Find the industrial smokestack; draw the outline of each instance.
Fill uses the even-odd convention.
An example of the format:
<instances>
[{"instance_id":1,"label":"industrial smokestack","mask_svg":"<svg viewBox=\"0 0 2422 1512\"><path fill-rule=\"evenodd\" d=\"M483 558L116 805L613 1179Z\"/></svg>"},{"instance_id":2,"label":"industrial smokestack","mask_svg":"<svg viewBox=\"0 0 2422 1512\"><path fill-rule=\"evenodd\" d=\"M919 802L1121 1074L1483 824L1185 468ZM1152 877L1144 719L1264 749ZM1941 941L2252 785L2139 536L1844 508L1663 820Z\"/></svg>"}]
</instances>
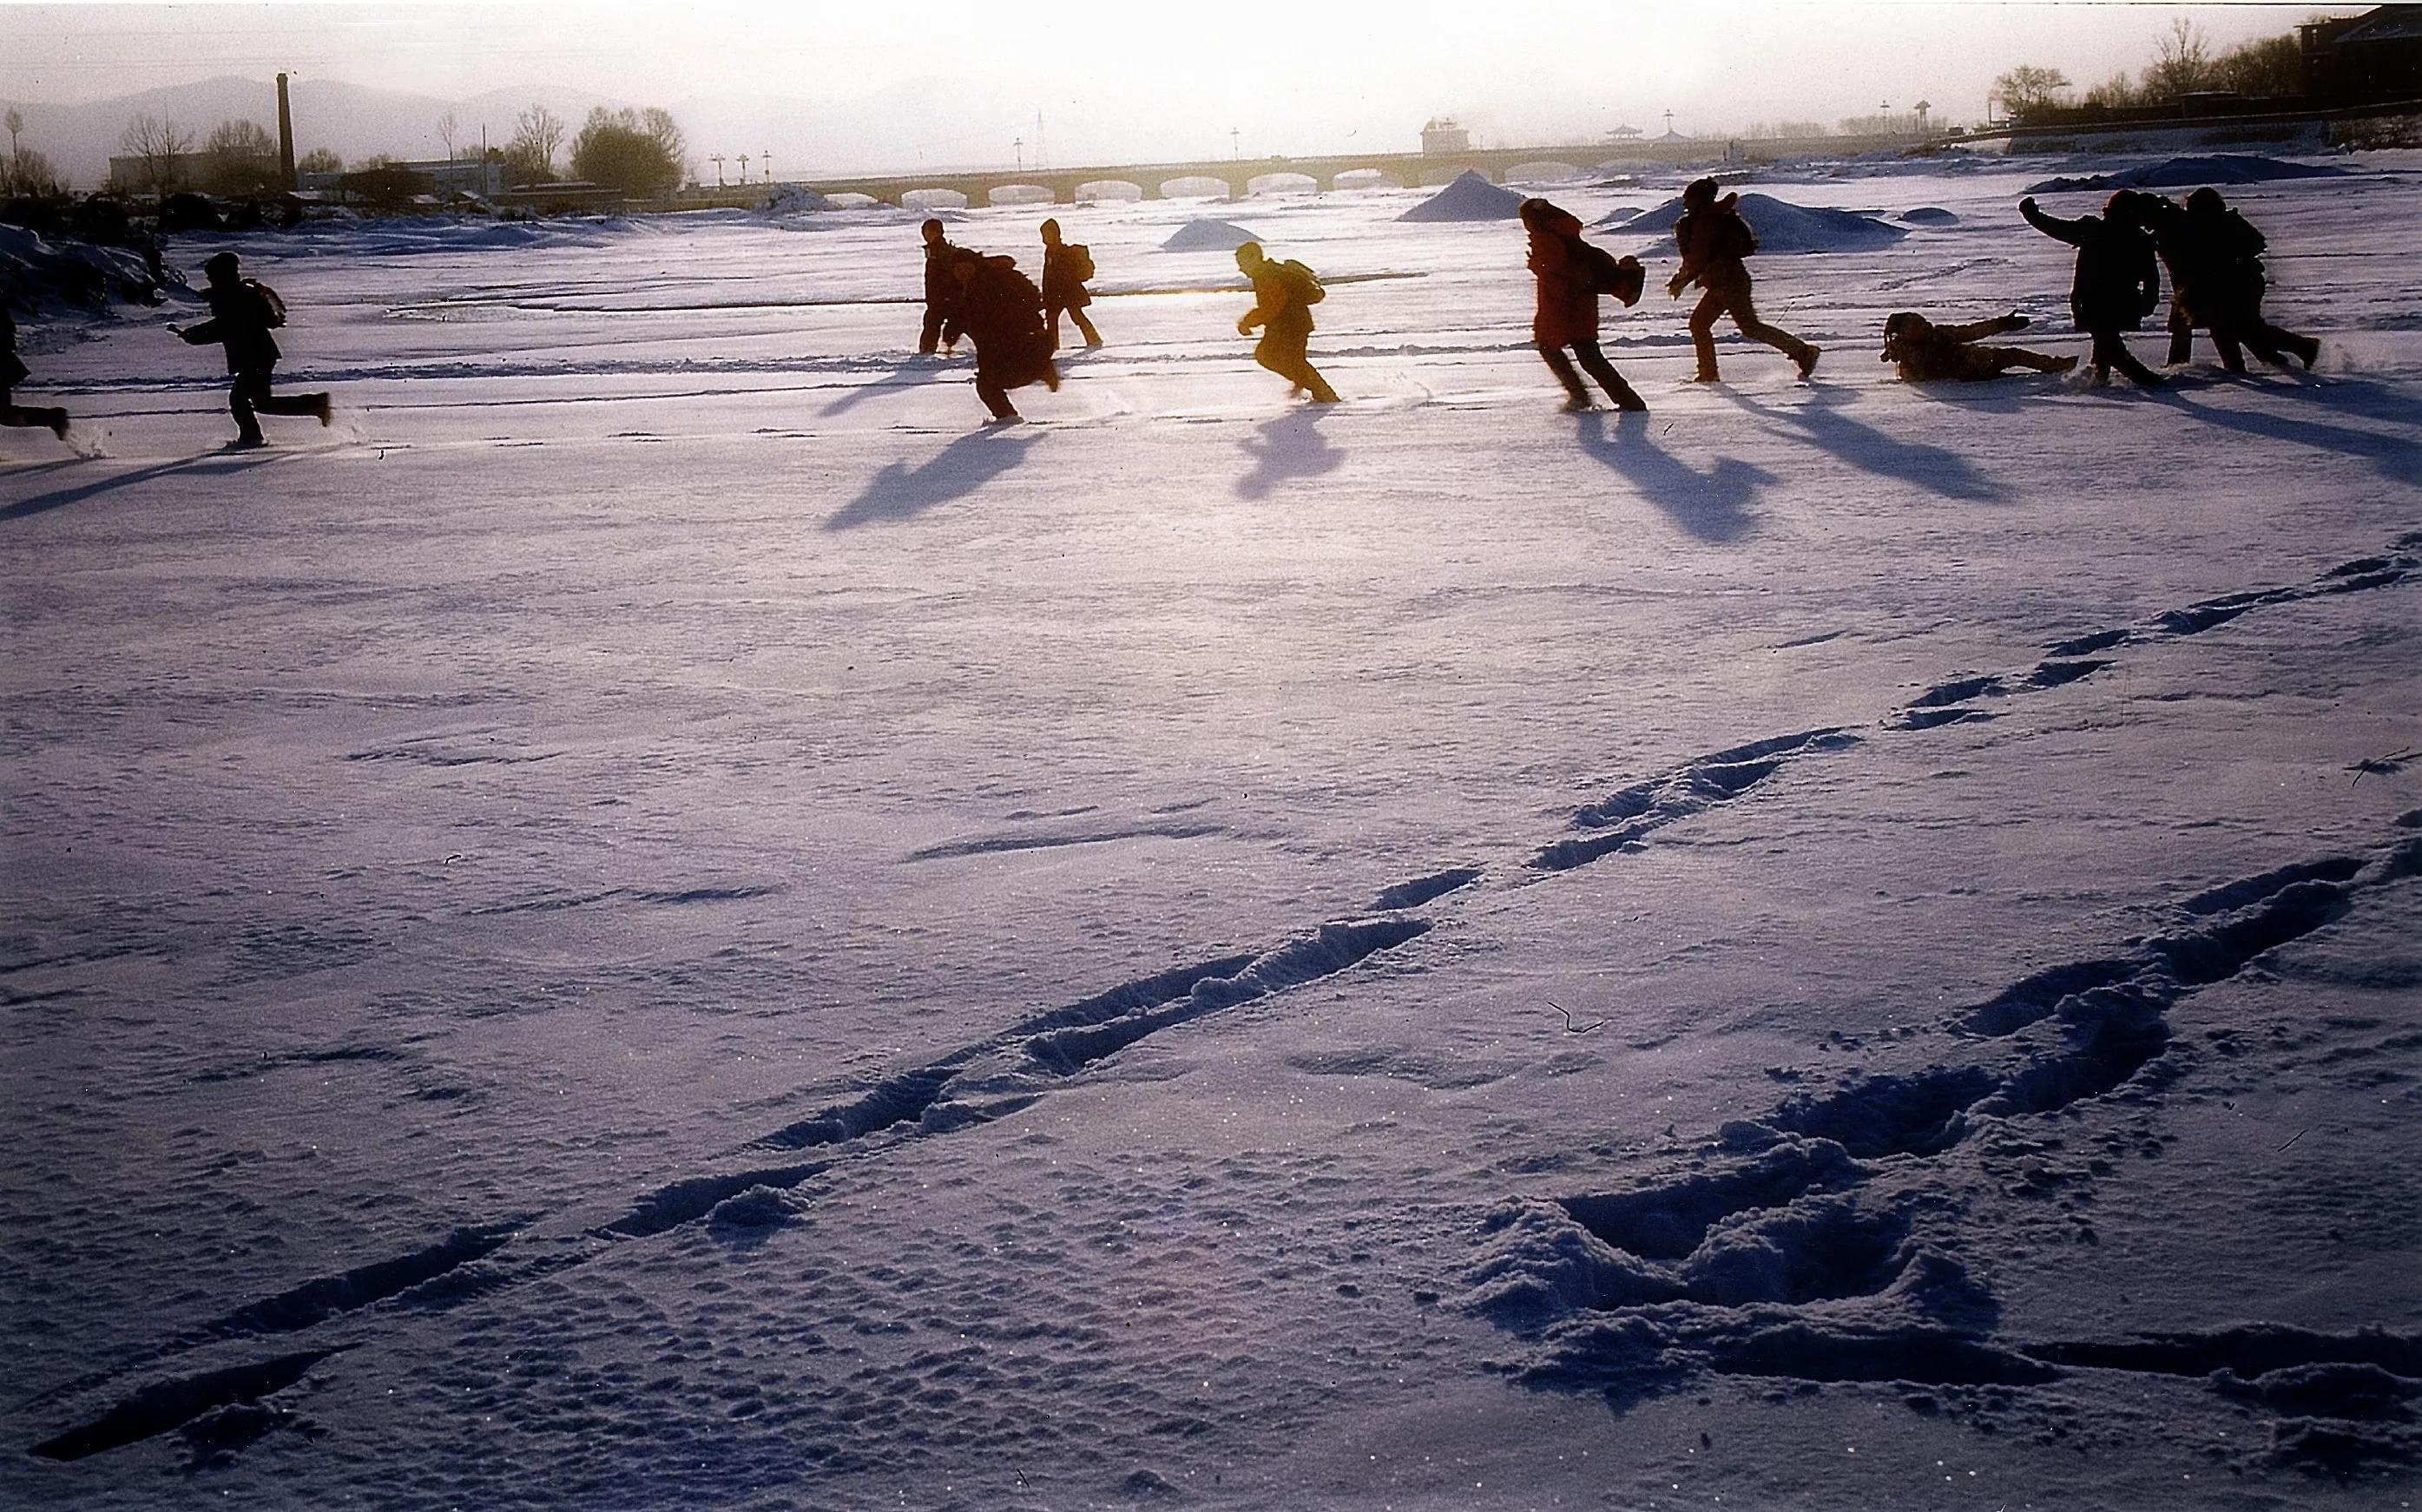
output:
<instances>
[{"instance_id":1,"label":"industrial smokestack","mask_svg":"<svg viewBox=\"0 0 2422 1512\"><path fill-rule=\"evenodd\" d=\"M287 73L281 72L276 75L277 107L282 187L289 193L294 192L298 184L295 166L295 156Z\"/></svg>"}]
</instances>

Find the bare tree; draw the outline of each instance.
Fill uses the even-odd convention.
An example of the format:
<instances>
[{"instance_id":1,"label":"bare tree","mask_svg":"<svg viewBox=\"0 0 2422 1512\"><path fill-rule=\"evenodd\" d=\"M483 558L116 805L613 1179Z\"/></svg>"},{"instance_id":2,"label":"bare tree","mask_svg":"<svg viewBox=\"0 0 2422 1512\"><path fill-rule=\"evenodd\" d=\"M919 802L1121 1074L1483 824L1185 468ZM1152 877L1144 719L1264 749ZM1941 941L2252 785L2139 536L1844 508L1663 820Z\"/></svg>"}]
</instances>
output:
<instances>
[{"instance_id":1,"label":"bare tree","mask_svg":"<svg viewBox=\"0 0 2422 1512\"><path fill-rule=\"evenodd\" d=\"M2021 65L1997 77L1991 87L1992 97L2000 102L2005 115L2015 118L2021 118L2058 102L2059 96L2071 87L2070 82L2063 72L2055 69L2033 65Z\"/></svg>"},{"instance_id":2,"label":"bare tree","mask_svg":"<svg viewBox=\"0 0 2422 1512\"><path fill-rule=\"evenodd\" d=\"M460 128L456 115L449 111L439 117L435 123L435 132L444 149L446 160L452 161L457 157L457 142L460 135Z\"/></svg>"},{"instance_id":3,"label":"bare tree","mask_svg":"<svg viewBox=\"0 0 2422 1512\"><path fill-rule=\"evenodd\" d=\"M566 135L566 124L543 104L535 104L517 116L515 134L505 150L509 177L520 183L546 181L555 178L554 159Z\"/></svg>"},{"instance_id":4,"label":"bare tree","mask_svg":"<svg viewBox=\"0 0 2422 1512\"><path fill-rule=\"evenodd\" d=\"M156 118L147 113L138 115L126 128L119 142L126 155L139 160L143 186L154 194L165 195L176 188L179 176L178 158L190 152L194 142L190 133L179 130L169 118Z\"/></svg>"},{"instance_id":5,"label":"bare tree","mask_svg":"<svg viewBox=\"0 0 2422 1512\"><path fill-rule=\"evenodd\" d=\"M212 132L203 149L202 177L204 185L211 193L230 196L260 195L280 186L277 142L264 127L246 119L225 119Z\"/></svg>"},{"instance_id":6,"label":"bare tree","mask_svg":"<svg viewBox=\"0 0 2422 1512\"><path fill-rule=\"evenodd\" d=\"M340 155L329 149L318 148L307 151L297 159L297 172L321 173L341 172L344 165Z\"/></svg>"},{"instance_id":7,"label":"bare tree","mask_svg":"<svg viewBox=\"0 0 2422 1512\"><path fill-rule=\"evenodd\" d=\"M2155 100L2165 100L2210 88L2215 81L2207 36L2200 25L2183 16L2172 20L2169 34L2158 41L2156 62L2145 71L2142 83L2144 93Z\"/></svg>"}]
</instances>

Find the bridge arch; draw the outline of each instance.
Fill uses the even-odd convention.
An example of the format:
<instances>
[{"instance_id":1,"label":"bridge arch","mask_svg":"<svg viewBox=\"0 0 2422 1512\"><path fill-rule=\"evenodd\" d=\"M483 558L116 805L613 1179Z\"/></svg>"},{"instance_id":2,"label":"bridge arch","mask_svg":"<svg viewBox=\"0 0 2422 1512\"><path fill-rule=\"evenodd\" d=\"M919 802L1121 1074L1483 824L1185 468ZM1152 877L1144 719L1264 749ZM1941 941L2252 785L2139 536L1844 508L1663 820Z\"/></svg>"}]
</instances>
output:
<instances>
[{"instance_id":1,"label":"bridge arch","mask_svg":"<svg viewBox=\"0 0 2422 1512\"><path fill-rule=\"evenodd\" d=\"M1111 202L1139 201L1146 197L1143 185L1124 180L1100 180L1082 182L1076 189L1076 198L1080 202Z\"/></svg>"},{"instance_id":2,"label":"bridge arch","mask_svg":"<svg viewBox=\"0 0 2422 1512\"><path fill-rule=\"evenodd\" d=\"M1290 171L1279 171L1253 176L1247 181L1246 191L1249 196L1270 195L1313 194L1319 191L1318 181L1310 175Z\"/></svg>"},{"instance_id":3,"label":"bridge arch","mask_svg":"<svg viewBox=\"0 0 2422 1512\"><path fill-rule=\"evenodd\" d=\"M958 191L945 188L920 188L904 192L900 197L901 207L909 211L929 213L933 211L965 209L968 202L967 195Z\"/></svg>"},{"instance_id":4,"label":"bridge arch","mask_svg":"<svg viewBox=\"0 0 2422 1512\"><path fill-rule=\"evenodd\" d=\"M1028 183L1014 183L992 187L986 194L986 204L993 206L1009 206L1056 203L1057 194L1049 186Z\"/></svg>"},{"instance_id":5,"label":"bridge arch","mask_svg":"<svg viewBox=\"0 0 2422 1512\"><path fill-rule=\"evenodd\" d=\"M1507 168L1502 176L1502 181L1509 184L1521 183L1552 183L1581 178L1584 170L1572 164L1550 159L1518 164Z\"/></svg>"},{"instance_id":6,"label":"bridge arch","mask_svg":"<svg viewBox=\"0 0 2422 1512\"><path fill-rule=\"evenodd\" d=\"M1177 177L1162 181L1158 186L1161 197L1165 198L1207 197L1226 198L1231 196L1231 187L1224 180L1202 175Z\"/></svg>"}]
</instances>

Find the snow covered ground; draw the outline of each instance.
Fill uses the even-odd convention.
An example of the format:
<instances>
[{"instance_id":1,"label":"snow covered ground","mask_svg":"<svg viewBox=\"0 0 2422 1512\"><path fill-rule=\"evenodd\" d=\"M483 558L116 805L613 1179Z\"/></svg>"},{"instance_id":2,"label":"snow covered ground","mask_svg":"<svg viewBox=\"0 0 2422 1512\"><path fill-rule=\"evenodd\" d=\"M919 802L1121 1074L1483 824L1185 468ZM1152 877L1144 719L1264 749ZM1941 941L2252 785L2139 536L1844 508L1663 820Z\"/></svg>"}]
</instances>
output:
<instances>
[{"instance_id":1,"label":"snow covered ground","mask_svg":"<svg viewBox=\"0 0 2422 1512\"><path fill-rule=\"evenodd\" d=\"M9 1343L0 1496L9 1506L744 1507L2391 1507L2422 1489L2422 302L2414 160L2375 156L2354 177L2228 190L2273 242L2274 315L2327 343L2318 374L2193 372L2160 395L2044 378L1920 392L1876 359L1884 315L2024 313L2064 352L2069 256L2010 208L2054 164L1756 182L1785 202L1932 215L1880 250L1758 259L1763 312L1828 349L1816 383L1728 339L1723 386L1697 387L1664 268L1606 334L1651 415L1571 417L1528 343L1530 287L1514 222L1398 224L1422 192L1057 209L1100 266L1102 350L1017 400L1036 424L985 432L967 365L915 360L915 219L891 212L546 226L316 229L232 243L293 308L283 383L336 391L338 428L271 418L272 450L224 456L223 379L155 315L28 332L29 400L60 394L107 457L0 432L0 602L7 613L0 996L0 1323ZM1234 220L1332 280L1313 351L1348 402L1315 414L1250 363L1229 255L1157 250L1189 218ZM1040 262L1030 207L955 214L953 238ZM1556 195L1588 221L1671 197L1664 185Z\"/></svg>"}]
</instances>

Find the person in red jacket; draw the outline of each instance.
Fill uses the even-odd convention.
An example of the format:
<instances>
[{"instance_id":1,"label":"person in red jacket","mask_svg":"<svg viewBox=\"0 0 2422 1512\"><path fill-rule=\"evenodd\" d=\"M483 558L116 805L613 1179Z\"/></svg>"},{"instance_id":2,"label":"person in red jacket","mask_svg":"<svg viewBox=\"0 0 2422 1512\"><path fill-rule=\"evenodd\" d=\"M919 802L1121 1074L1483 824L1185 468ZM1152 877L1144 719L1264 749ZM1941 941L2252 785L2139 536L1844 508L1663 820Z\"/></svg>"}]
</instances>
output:
<instances>
[{"instance_id":1,"label":"person in red jacket","mask_svg":"<svg viewBox=\"0 0 2422 1512\"><path fill-rule=\"evenodd\" d=\"M58 439L65 440L69 428L69 415L63 407L20 406L11 402L13 387L31 374L16 353L16 330L13 318L4 303L0 303L0 426L50 429Z\"/></svg>"},{"instance_id":2,"label":"person in red jacket","mask_svg":"<svg viewBox=\"0 0 2422 1512\"><path fill-rule=\"evenodd\" d=\"M1757 249L1756 237L1738 211L1738 194L1717 197L1718 183L1712 177L1690 182L1683 194L1684 212L1674 228L1682 264L1668 285L1669 294L1677 299L1685 289L1696 283L1706 291L1688 322L1697 355L1696 382L1719 382L1713 330L1717 319L1729 313L1742 334L1782 351L1794 361L1803 381L1811 376L1821 349L1758 319L1753 301L1752 283L1743 260Z\"/></svg>"},{"instance_id":3,"label":"person in red jacket","mask_svg":"<svg viewBox=\"0 0 2422 1512\"><path fill-rule=\"evenodd\" d=\"M236 254L223 251L207 260L203 267L209 283L205 292L213 318L197 326L170 329L190 344L220 343L225 347L227 370L232 375L229 406L240 431L229 449L244 449L266 445L255 415L314 416L323 427L331 422L332 405L327 392L275 397L271 390L273 369L282 354L271 332L285 321L284 304L267 287L241 276Z\"/></svg>"},{"instance_id":4,"label":"person in red jacket","mask_svg":"<svg viewBox=\"0 0 2422 1512\"><path fill-rule=\"evenodd\" d=\"M1524 200L1518 213L1529 238L1528 266L1537 278L1533 334L1540 354L1569 395L1565 409L1577 412L1593 408L1591 397L1565 349L1570 346L1581 370L1596 381L1619 410L1645 411L1644 402L1605 357L1598 343L1600 282L1598 262L1619 267L1613 259L1582 242L1581 222L1569 213L1540 197Z\"/></svg>"},{"instance_id":5,"label":"person in red jacket","mask_svg":"<svg viewBox=\"0 0 2422 1512\"><path fill-rule=\"evenodd\" d=\"M1045 250L1041 286L1046 320L1056 351L1059 343L1060 318L1063 311L1071 316L1088 349L1099 348L1105 343L1084 310L1093 298L1085 285L1093 271L1090 250L1083 244L1064 244L1060 225L1055 218L1043 221L1040 229Z\"/></svg>"}]
</instances>

